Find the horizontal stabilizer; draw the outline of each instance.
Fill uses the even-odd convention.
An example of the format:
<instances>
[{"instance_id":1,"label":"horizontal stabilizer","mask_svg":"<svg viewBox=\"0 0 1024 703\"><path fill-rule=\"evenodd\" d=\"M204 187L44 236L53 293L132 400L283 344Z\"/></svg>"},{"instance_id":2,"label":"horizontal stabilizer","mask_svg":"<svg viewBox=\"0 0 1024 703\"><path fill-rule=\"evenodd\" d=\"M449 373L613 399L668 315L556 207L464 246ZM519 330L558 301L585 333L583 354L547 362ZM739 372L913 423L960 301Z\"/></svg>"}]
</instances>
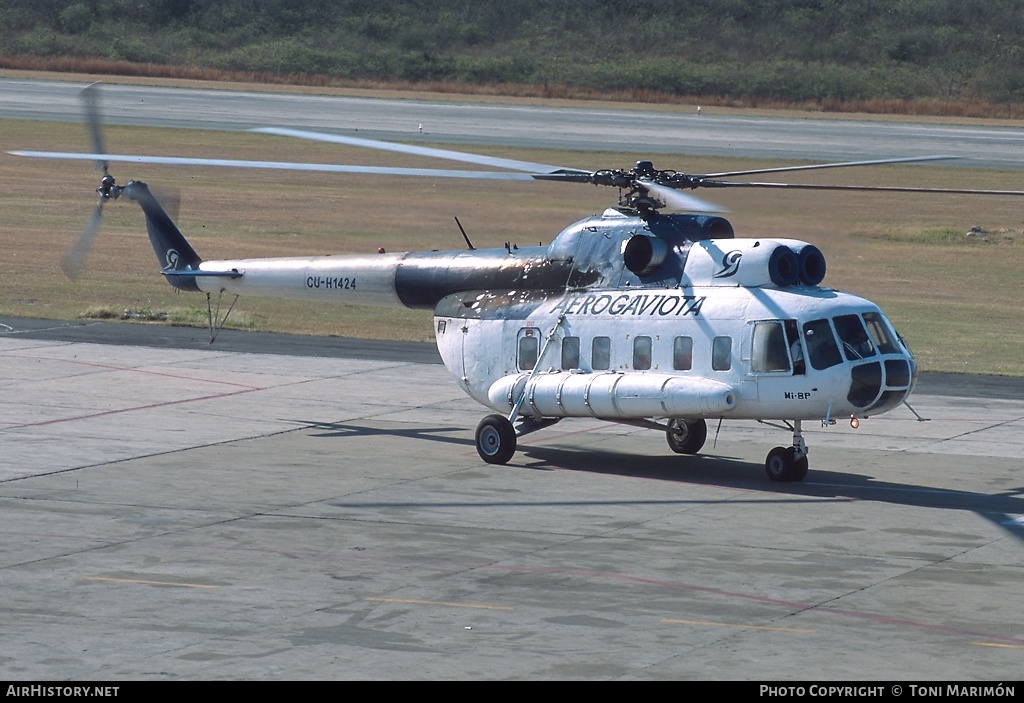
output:
<instances>
[{"instance_id":1,"label":"horizontal stabilizer","mask_svg":"<svg viewBox=\"0 0 1024 703\"><path fill-rule=\"evenodd\" d=\"M244 273L236 269L221 271L197 270L184 270L162 269L161 274L168 276L178 276L185 275L199 277L224 277L234 279L242 278Z\"/></svg>"}]
</instances>

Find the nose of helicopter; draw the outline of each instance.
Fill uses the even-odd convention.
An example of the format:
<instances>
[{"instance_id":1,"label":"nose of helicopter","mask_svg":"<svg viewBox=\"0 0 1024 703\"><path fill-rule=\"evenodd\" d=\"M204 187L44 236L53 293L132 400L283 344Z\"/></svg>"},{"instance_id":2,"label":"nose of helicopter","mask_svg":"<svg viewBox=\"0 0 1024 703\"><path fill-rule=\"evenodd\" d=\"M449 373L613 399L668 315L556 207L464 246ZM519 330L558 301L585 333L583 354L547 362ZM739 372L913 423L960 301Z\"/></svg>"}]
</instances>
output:
<instances>
[{"instance_id":1,"label":"nose of helicopter","mask_svg":"<svg viewBox=\"0 0 1024 703\"><path fill-rule=\"evenodd\" d=\"M880 359L854 365L851 370L851 384L847 399L854 406L860 409L857 414L864 417L880 414L893 409L905 400L912 391L917 379L917 365L910 352L888 355Z\"/></svg>"}]
</instances>

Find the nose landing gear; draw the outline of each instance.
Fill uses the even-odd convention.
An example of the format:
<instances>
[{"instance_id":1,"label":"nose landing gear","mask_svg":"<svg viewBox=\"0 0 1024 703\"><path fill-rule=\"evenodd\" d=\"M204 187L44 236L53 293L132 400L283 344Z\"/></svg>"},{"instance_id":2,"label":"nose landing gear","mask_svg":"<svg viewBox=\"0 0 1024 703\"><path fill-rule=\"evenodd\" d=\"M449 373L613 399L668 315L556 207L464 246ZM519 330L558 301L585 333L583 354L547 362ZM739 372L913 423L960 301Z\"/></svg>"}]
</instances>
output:
<instances>
[{"instance_id":1,"label":"nose landing gear","mask_svg":"<svg viewBox=\"0 0 1024 703\"><path fill-rule=\"evenodd\" d=\"M778 482L798 482L804 480L808 471L808 449L802 435L801 420L795 420L792 425L793 437L793 446L787 447L775 447L768 454L765 463L766 472L769 479Z\"/></svg>"}]
</instances>

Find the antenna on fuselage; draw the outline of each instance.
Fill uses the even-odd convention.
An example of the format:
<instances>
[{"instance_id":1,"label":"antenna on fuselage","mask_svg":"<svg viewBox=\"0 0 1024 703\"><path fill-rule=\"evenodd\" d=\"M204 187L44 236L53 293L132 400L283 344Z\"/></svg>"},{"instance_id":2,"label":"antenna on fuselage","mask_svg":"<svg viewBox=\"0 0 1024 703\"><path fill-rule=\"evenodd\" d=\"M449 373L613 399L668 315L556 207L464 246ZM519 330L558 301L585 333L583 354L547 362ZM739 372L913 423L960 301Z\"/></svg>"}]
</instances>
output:
<instances>
[{"instance_id":1,"label":"antenna on fuselage","mask_svg":"<svg viewBox=\"0 0 1024 703\"><path fill-rule=\"evenodd\" d=\"M472 244L465 230L461 224L457 216L455 216L455 220L468 246L469 250L475 250L475 248Z\"/></svg>"}]
</instances>

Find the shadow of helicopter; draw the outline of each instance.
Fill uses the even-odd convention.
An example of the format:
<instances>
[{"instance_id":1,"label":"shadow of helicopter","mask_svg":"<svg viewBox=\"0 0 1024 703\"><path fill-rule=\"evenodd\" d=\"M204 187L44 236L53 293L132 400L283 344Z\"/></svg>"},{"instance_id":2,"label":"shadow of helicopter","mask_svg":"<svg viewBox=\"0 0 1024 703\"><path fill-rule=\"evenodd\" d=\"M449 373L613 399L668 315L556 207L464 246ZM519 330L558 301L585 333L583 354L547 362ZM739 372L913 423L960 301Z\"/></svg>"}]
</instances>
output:
<instances>
[{"instance_id":1,"label":"shadow of helicopter","mask_svg":"<svg viewBox=\"0 0 1024 703\"><path fill-rule=\"evenodd\" d=\"M624 476L704 486L730 488L789 496L800 501L807 499L841 502L866 501L900 506L972 512L1024 543L1024 502L1024 485L992 494L882 481L868 475L816 469L812 480L796 483L761 482L763 467L760 463L719 456L642 456L612 453L606 447L599 452L559 447L527 446L520 453L535 463L527 468L550 470L557 469L597 474Z\"/></svg>"},{"instance_id":2,"label":"shadow of helicopter","mask_svg":"<svg viewBox=\"0 0 1024 703\"><path fill-rule=\"evenodd\" d=\"M533 471L569 471L588 474L626 477L679 484L726 488L776 495L779 503L800 503L808 500L837 502L866 501L900 506L972 512L1024 543L1024 521L1014 517L1024 515L1024 485L992 494L954 490L878 480L869 475L816 469L812 480L796 483L764 482L762 463L733 457L704 455L646 455L620 452L604 447L600 450L539 445L522 445L517 460L521 467ZM472 439L454 436L465 429L460 427L398 428L383 429L355 423L302 422L318 438L363 438L371 436L398 437L457 445L469 448L474 446ZM680 505L693 502L685 498L669 497L639 501L573 501L574 506L584 504L590 506L636 504ZM565 502L502 502L494 506L509 507L520 505L535 507L561 505ZM483 507L479 502L424 503L422 507Z\"/></svg>"},{"instance_id":3,"label":"shadow of helicopter","mask_svg":"<svg viewBox=\"0 0 1024 703\"><path fill-rule=\"evenodd\" d=\"M350 422L332 422L289 420L292 422L314 432L311 436L318 438L341 438L354 437L363 438L375 436L398 437L409 439L423 440L460 445L471 448L475 445L471 438L462 438L449 435L465 431L463 427L430 427L386 428L372 427Z\"/></svg>"}]
</instances>

